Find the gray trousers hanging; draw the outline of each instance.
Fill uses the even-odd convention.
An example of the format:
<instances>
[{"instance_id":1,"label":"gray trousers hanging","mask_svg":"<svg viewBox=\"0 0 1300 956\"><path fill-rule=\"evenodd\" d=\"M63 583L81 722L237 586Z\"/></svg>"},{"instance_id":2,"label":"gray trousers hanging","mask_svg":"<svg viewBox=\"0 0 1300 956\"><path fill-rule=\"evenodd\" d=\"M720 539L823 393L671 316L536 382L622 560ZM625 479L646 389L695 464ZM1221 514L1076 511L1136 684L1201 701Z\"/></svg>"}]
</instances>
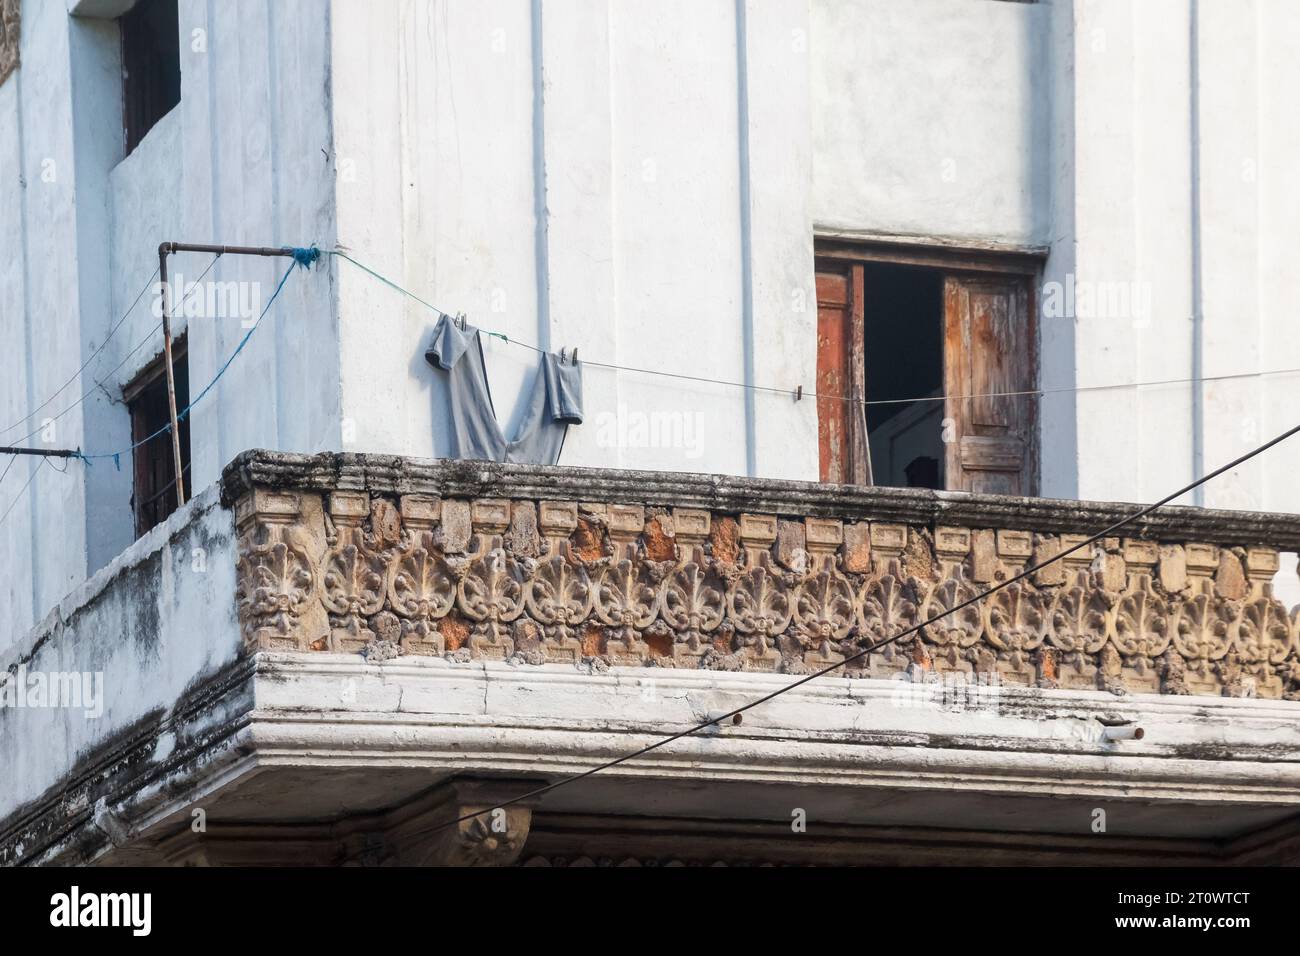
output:
<instances>
[{"instance_id":1,"label":"gray trousers hanging","mask_svg":"<svg viewBox=\"0 0 1300 956\"><path fill-rule=\"evenodd\" d=\"M497 419L486 372L485 359L479 330L472 325L459 326L455 320L445 315L440 318L425 357L434 368L446 373L451 415L453 457L530 464L557 464L569 425L582 422L582 369L575 359L567 362L551 353L544 353L516 436L508 441Z\"/></svg>"}]
</instances>

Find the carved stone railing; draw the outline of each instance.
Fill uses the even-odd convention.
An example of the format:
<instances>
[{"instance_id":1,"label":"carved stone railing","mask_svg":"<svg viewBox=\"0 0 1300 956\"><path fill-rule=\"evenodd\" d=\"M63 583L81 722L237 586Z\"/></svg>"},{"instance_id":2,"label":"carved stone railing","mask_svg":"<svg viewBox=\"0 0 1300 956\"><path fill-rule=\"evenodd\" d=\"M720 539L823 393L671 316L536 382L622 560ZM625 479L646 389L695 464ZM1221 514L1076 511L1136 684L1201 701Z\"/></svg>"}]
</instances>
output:
<instances>
[{"instance_id":1,"label":"carved stone railing","mask_svg":"<svg viewBox=\"0 0 1300 956\"><path fill-rule=\"evenodd\" d=\"M695 475L418 460L381 456L247 452L230 464L223 478L223 501L234 508L239 537L238 612L248 649L354 652L381 659L402 654L570 663L600 671L613 664L804 673L852 654L960 602L1136 510L1137 506L888 489L869 489ZM1300 621L1272 595L1280 552L1300 549L1300 516L1164 507L1131 527L1131 536L1103 540L940 622L854 662L845 676L888 676L917 669L991 676L1018 685L1300 699Z\"/></svg>"}]
</instances>

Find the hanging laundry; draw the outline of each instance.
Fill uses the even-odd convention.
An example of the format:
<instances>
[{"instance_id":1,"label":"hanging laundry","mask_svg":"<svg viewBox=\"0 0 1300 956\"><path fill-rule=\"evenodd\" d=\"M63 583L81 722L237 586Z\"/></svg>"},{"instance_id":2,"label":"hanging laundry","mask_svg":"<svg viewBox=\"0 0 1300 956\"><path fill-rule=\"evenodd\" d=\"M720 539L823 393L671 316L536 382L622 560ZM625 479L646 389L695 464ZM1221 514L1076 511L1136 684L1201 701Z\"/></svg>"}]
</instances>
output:
<instances>
[{"instance_id":1,"label":"hanging laundry","mask_svg":"<svg viewBox=\"0 0 1300 956\"><path fill-rule=\"evenodd\" d=\"M434 368L447 373L454 457L531 464L557 464L569 425L582 423L582 369L575 356L569 361L550 353L543 353L530 398L515 438L507 440L497 419L488 381L480 329L444 314L439 320L425 358Z\"/></svg>"}]
</instances>

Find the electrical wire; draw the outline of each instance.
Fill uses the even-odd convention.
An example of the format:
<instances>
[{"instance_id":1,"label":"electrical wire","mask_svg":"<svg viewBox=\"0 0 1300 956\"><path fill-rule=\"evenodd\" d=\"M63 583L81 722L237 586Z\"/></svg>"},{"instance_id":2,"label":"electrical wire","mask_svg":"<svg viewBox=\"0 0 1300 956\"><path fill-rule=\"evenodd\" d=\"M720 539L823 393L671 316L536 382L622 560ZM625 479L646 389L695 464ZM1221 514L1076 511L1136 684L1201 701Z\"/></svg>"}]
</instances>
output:
<instances>
[{"instance_id":1,"label":"electrical wire","mask_svg":"<svg viewBox=\"0 0 1300 956\"><path fill-rule=\"evenodd\" d=\"M179 412L177 416L178 421L187 416L192 408L212 389L247 343L249 339L261 322L284 287L295 265L299 264L296 259L285 272L275 290L259 315L257 321L250 327L234 350L219 369L213 378L204 389ZM118 461L121 456L129 453L161 435L170 431L170 422L153 433L123 449L113 452L86 454L79 453L74 456L88 462L95 459L104 459L111 458ZM27 485L19 493L19 497L24 492L39 469L39 465L29 478ZM6 516L17 502L17 497L5 512ZM40 463L45 464L50 459L42 458ZM66 471L66 464L62 471ZM0 524L4 519L0 518ZM195 282L201 281L202 277Z\"/></svg>"},{"instance_id":2,"label":"electrical wire","mask_svg":"<svg viewBox=\"0 0 1300 956\"><path fill-rule=\"evenodd\" d=\"M247 343L268 312L285 285L295 265L306 265L296 256L282 277L274 292L259 315L257 321L249 328L236 347L204 389L177 415L178 421L185 417L194 406L212 389ZM92 459L112 458L117 461L121 455L128 453L160 435L169 431L171 427L170 423L143 439L120 451L87 455L78 453L74 456L88 462ZM40 468L49 462L49 458L42 457L36 468L31 473L28 479L0 518L0 527L30 486ZM191 292L212 267L221 255L219 252L205 271L190 287ZM19 456L14 455L3 473L0 473L1 482ZM89 392L60 414L64 414L90 394ZM66 473L66 463L63 469L55 469ZM177 482L173 479L172 486ZM102 379L98 384L102 384Z\"/></svg>"},{"instance_id":3,"label":"electrical wire","mask_svg":"<svg viewBox=\"0 0 1300 956\"><path fill-rule=\"evenodd\" d=\"M41 458L36 466L32 471L27 481L19 490L3 514L0 514L0 526L2 526L10 513L22 498L39 471L50 460L47 458Z\"/></svg>"},{"instance_id":4,"label":"electrical wire","mask_svg":"<svg viewBox=\"0 0 1300 956\"><path fill-rule=\"evenodd\" d=\"M532 799L642 756L673 742L739 715L915 633L992 595L1031 576L1045 567L1106 537L1236 467L1300 432L1300 425L1296 425L1265 443L1155 502L1117 521L1100 531L1040 562L1029 567L994 586L890 637L880 640L857 652L730 711L659 740L639 749L585 771L568 776L486 809L463 815L432 827L433 832L444 829L509 806Z\"/></svg>"},{"instance_id":5,"label":"electrical wire","mask_svg":"<svg viewBox=\"0 0 1300 956\"><path fill-rule=\"evenodd\" d=\"M600 765L527 792L491 808L460 816L432 828L439 830L545 794L647 754L666 745L740 715L794 689L826 675L929 626L1035 574L1043 568L1106 537L1300 432L1299 424L1245 454L1096 533L955 606L726 713L660 739L651 744ZM1300 368L1209 377L1093 386L1061 387L955 396L959 399L1036 395L1212 381L1300 372ZM215 385L250 338L278 296L294 267L290 265L260 316L210 382L178 416L183 417ZM675 373L588 361L593 366L791 395L795 390L723 381ZM440 315L449 314L337 249L331 252ZM862 400L849 396L805 394L809 397L861 402L866 405L896 404L944 400L952 396L924 396L910 399ZM1 526L48 460L43 457L0 518ZM76 379L76 374L50 398L6 431L31 418ZM484 329L490 335L537 352L545 350ZM123 451L131 450L170 430L170 423ZM109 333L110 339L144 294L144 289ZM77 372L84 370L106 345L108 337ZM116 457L120 452L81 456L87 459ZM0 477L1 482L19 456L14 456ZM85 400L89 392L59 415Z\"/></svg>"},{"instance_id":6,"label":"electrical wire","mask_svg":"<svg viewBox=\"0 0 1300 956\"><path fill-rule=\"evenodd\" d=\"M193 408L216 384L248 342L253 333L259 326L286 283L297 262L291 263L253 325L249 328L236 347L203 390L176 414L178 422L186 417ZM78 453L72 456L86 461L102 459L118 459L123 455L127 454L170 431L171 426L169 422L156 431L124 448L116 451L92 453ZM59 414L66 414L75 404ZM36 431L25 437L30 438Z\"/></svg>"},{"instance_id":7,"label":"electrical wire","mask_svg":"<svg viewBox=\"0 0 1300 956\"><path fill-rule=\"evenodd\" d=\"M929 402L964 401L984 398L1034 396L1068 393L1082 393L1162 386L1205 383L1272 376L1300 374L1300 368L1294 368L1148 381L1075 386L1047 386L1037 389L1000 391L949 396L943 394L894 399L860 399L852 396L814 392L801 389L744 383L655 369L642 368L583 359L583 364L611 370L636 373L800 398L819 399L857 403L865 407L898 405ZM442 316L454 316L336 248L329 253L344 259L390 287ZM546 350L496 331L481 329L484 334L543 355Z\"/></svg>"},{"instance_id":8,"label":"electrical wire","mask_svg":"<svg viewBox=\"0 0 1300 956\"><path fill-rule=\"evenodd\" d=\"M181 410L177 412L177 423L183 420L217 383L246 345L281 292L294 269L300 263L296 260L291 262L257 319L247 331L208 384ZM89 454L79 454L78 457L88 461L98 459L117 458L129 453L171 430L171 423L169 422L151 434L118 451Z\"/></svg>"},{"instance_id":9,"label":"electrical wire","mask_svg":"<svg viewBox=\"0 0 1300 956\"><path fill-rule=\"evenodd\" d=\"M71 385L102 351L131 313L159 274L159 270L156 267L149 279L123 314L111 328L104 340L69 379L40 405L31 411L27 416L0 430L0 435L7 433L31 418Z\"/></svg>"},{"instance_id":10,"label":"electrical wire","mask_svg":"<svg viewBox=\"0 0 1300 956\"><path fill-rule=\"evenodd\" d=\"M163 327L161 320L127 353L118 364L101 378L97 380L93 386L81 395L78 399L41 425L17 440L14 444L22 444L43 430L47 424L57 421L89 398L96 390L104 385L118 370L122 368L141 347L151 340L156 332ZM182 302L190 295L213 267L222 254L218 253L203 272L189 287L182 298ZM20 424L28 420L52 400L53 396L16 424ZM158 271L155 270L155 277ZM82 370L87 366L83 365ZM77 374L80 375L80 369Z\"/></svg>"}]
</instances>

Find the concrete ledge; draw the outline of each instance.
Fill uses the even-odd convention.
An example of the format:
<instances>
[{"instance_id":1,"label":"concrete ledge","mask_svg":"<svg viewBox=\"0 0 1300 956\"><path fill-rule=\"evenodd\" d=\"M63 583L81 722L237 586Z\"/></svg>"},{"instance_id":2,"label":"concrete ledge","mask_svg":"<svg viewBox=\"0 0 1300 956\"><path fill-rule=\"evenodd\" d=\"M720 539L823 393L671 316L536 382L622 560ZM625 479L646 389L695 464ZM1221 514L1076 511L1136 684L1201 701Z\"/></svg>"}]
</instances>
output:
<instances>
[{"instance_id":1,"label":"concrete ledge","mask_svg":"<svg viewBox=\"0 0 1300 956\"><path fill-rule=\"evenodd\" d=\"M168 734L206 734L189 710L208 712L214 680L239 658L241 645L232 597L235 585L235 542L232 515L220 506L216 489L209 489L120 554L113 562L67 595L40 624L0 655L0 680L6 688L21 688L20 675L39 675L52 689L55 676L74 678L75 685L95 690L95 700L7 701L0 714L0 833L42 814L51 801L64 803L60 826L93 809L92 790L99 797L125 787L154 762L167 762ZM8 858L0 838L0 864Z\"/></svg>"},{"instance_id":2,"label":"concrete ledge","mask_svg":"<svg viewBox=\"0 0 1300 956\"><path fill-rule=\"evenodd\" d=\"M788 821L791 807L807 808L825 825L933 828L1086 836L1096 807L1107 810L1110 832L1123 837L1226 841L1282 824L1300 811L1300 703L1005 688L974 706L946 706L924 699L925 686L899 680L830 679L800 687L746 714L743 724L691 736L546 796L538 812L735 821ZM0 826L0 859L13 863L149 860L150 849L188 829L190 808L202 806L210 824L226 827L321 824L382 812L414 800L449 777L519 777L548 781L592 767L790 683L781 675L615 668L598 681L572 667L402 658L375 665L353 655L260 653L195 689L167 720L137 728L106 746L93 766ZM1103 728L1126 723L1144 728L1142 740L1107 741Z\"/></svg>"},{"instance_id":3,"label":"concrete ledge","mask_svg":"<svg viewBox=\"0 0 1300 956\"><path fill-rule=\"evenodd\" d=\"M608 771L610 777L670 777L687 772L694 781L722 778L806 785L811 782L1081 795L1170 800L1208 799L1300 805L1300 703L1145 695L1121 697L1102 692L999 688L984 706L945 706L925 701L927 686L904 680L822 678L746 713L743 724L699 733ZM402 658L373 666L350 655L261 655L257 675L265 682L249 724L262 763L358 761L367 765L409 764L449 771L571 773L628 752L792 683L783 675L615 668L597 681L564 665L518 666L488 661L458 664L435 658ZM1142 726L1143 740L1110 741L1102 737L1108 723Z\"/></svg>"},{"instance_id":4,"label":"concrete ledge","mask_svg":"<svg viewBox=\"0 0 1300 956\"><path fill-rule=\"evenodd\" d=\"M1093 533L1141 509L1141 504L1079 501L892 488L872 488L688 473L520 465L489 462L344 453L305 455L251 449L238 455L222 472L222 501L228 505L255 487L309 491L363 491L386 494L424 494L469 498L532 498L698 508L711 510L880 520L916 524L1029 530L1041 533ZM1167 506L1124 529L1124 536L1228 545L1259 545L1290 551L1300 550L1300 515Z\"/></svg>"}]
</instances>

